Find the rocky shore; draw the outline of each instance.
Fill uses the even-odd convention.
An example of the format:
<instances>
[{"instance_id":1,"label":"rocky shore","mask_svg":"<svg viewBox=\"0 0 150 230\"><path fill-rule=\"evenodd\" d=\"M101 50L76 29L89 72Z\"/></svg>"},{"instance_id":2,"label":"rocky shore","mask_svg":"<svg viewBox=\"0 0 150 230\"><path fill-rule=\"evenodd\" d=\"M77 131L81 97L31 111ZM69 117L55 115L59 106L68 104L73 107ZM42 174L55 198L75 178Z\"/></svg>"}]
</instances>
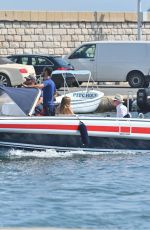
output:
<instances>
[{"instance_id":1,"label":"rocky shore","mask_svg":"<svg viewBox=\"0 0 150 230\"><path fill-rule=\"evenodd\" d=\"M102 99L100 104L96 112L99 113L111 112L115 112L116 110L116 109L113 102L113 97L111 96L104 96ZM134 97L133 99L129 99L129 108L130 112L132 109L132 104L134 99L135 101ZM124 96L124 103L127 107L127 98L128 97Z\"/></svg>"}]
</instances>

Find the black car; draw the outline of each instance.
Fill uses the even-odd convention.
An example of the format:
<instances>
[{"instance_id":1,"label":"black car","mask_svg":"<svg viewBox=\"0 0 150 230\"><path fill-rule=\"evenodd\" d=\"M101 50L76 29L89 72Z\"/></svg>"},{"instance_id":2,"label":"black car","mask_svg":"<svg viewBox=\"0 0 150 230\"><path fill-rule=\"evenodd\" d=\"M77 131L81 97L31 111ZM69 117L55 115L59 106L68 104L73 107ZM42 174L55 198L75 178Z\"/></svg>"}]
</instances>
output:
<instances>
[{"instance_id":1,"label":"black car","mask_svg":"<svg viewBox=\"0 0 150 230\"><path fill-rule=\"evenodd\" d=\"M11 55L6 57L12 61L21 64L30 65L34 66L34 67L37 77L41 75L43 71L44 67L50 67L54 70L73 70L74 68L74 67L60 56L35 54L20 54L18 55ZM63 87L63 79L61 75L57 76L55 74L55 79L53 79L55 82L57 88L60 88L62 85Z\"/></svg>"}]
</instances>

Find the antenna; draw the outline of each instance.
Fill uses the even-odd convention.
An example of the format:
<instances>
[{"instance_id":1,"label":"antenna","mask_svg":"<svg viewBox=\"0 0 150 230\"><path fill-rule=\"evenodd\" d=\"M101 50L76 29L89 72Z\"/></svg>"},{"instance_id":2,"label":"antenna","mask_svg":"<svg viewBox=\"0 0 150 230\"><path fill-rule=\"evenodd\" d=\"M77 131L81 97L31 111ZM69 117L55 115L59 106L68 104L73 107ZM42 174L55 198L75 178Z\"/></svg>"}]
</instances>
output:
<instances>
[{"instance_id":1,"label":"antenna","mask_svg":"<svg viewBox=\"0 0 150 230\"><path fill-rule=\"evenodd\" d=\"M140 40L141 40L141 34L142 20L141 4L141 0L138 0L137 9L137 21L138 19L137 24L138 28L137 26L138 30L138 34L137 39Z\"/></svg>"},{"instance_id":2,"label":"antenna","mask_svg":"<svg viewBox=\"0 0 150 230\"><path fill-rule=\"evenodd\" d=\"M129 112L130 103L130 98L133 102L133 91L128 91L127 100L127 110L129 114L130 110Z\"/></svg>"}]
</instances>

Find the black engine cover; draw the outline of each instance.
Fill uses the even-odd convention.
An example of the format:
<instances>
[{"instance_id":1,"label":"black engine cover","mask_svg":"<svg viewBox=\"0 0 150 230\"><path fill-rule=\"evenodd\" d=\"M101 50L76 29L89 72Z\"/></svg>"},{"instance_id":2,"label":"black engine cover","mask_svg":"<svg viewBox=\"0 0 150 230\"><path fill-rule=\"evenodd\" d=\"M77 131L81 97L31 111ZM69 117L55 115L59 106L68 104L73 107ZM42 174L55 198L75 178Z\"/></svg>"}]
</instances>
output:
<instances>
[{"instance_id":1,"label":"black engine cover","mask_svg":"<svg viewBox=\"0 0 150 230\"><path fill-rule=\"evenodd\" d=\"M139 89L137 92L137 104L140 110L140 111L145 112L150 112L150 88L142 88L144 89Z\"/></svg>"}]
</instances>

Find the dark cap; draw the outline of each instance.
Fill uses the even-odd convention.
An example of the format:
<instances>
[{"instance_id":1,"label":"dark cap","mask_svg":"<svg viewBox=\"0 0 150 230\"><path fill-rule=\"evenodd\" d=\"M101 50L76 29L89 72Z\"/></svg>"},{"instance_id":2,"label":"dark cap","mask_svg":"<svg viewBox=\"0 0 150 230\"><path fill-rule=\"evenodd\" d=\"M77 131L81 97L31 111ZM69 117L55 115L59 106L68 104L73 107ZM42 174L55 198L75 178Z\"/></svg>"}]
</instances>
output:
<instances>
[{"instance_id":1,"label":"dark cap","mask_svg":"<svg viewBox=\"0 0 150 230\"><path fill-rule=\"evenodd\" d=\"M27 80L36 81L36 77L32 75L30 75L24 78Z\"/></svg>"}]
</instances>

